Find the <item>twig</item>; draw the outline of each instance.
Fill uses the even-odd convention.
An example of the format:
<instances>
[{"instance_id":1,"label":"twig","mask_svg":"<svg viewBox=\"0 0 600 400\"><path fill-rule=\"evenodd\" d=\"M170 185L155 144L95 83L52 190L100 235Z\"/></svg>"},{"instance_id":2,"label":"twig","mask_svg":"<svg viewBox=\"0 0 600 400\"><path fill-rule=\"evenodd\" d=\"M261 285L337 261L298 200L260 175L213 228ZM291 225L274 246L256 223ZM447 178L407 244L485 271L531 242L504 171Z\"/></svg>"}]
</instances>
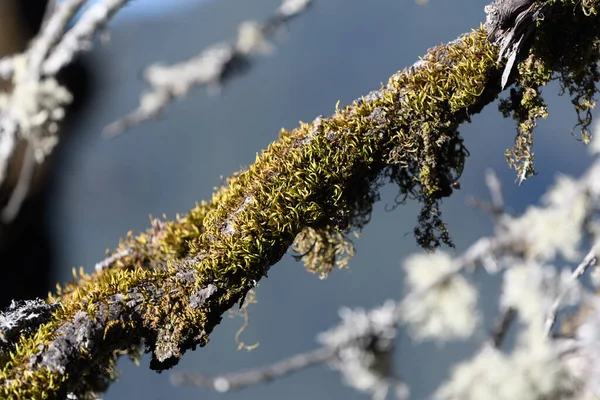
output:
<instances>
[{"instance_id":1,"label":"twig","mask_svg":"<svg viewBox=\"0 0 600 400\"><path fill-rule=\"evenodd\" d=\"M47 112L51 115L59 115L55 112L56 104L43 100L43 91L30 89L39 89L53 79L43 82L42 78L49 77L59 72L63 67L71 62L78 53L90 49L90 42L94 35L127 0L99 0L86 10L72 28L67 31L68 25L88 0L67 0L62 2L52 1L48 4L40 32L33 41L31 47L23 54L0 59L0 78L9 79L14 77L18 62L22 62L26 72L25 77L13 81L14 88L8 95L8 103L0 113L0 186L4 181L8 168L13 161L17 146L25 140L28 147L32 147L38 163L42 162L43 156L49 155L58 139L56 132L61 117L55 121L55 126L50 128L38 126L31 127L30 121L41 119L34 116ZM18 184L8 204L2 213L1 218L5 223L15 218L28 192L35 166L25 163L21 172ZM35 114L17 117L20 104L35 104ZM36 140L39 136L49 132L52 134L40 147ZM67 94L61 99L57 99L59 107L64 104ZM17 95L21 96L16 100L12 99Z\"/></svg>"},{"instance_id":2,"label":"twig","mask_svg":"<svg viewBox=\"0 0 600 400\"><path fill-rule=\"evenodd\" d=\"M110 267L113 263L131 254L132 250L128 248L119 252L115 253L101 261L96 263L95 266L95 271L100 271Z\"/></svg>"},{"instance_id":3,"label":"twig","mask_svg":"<svg viewBox=\"0 0 600 400\"><path fill-rule=\"evenodd\" d=\"M511 307L509 307L503 311L495 323L492 329L491 334L491 343L494 348L500 348L502 345L512 324L516 319L517 313L515 309Z\"/></svg>"},{"instance_id":4,"label":"twig","mask_svg":"<svg viewBox=\"0 0 600 400\"><path fill-rule=\"evenodd\" d=\"M493 170L490 169L486 171L485 181L491 196L493 206L497 213L502 213L504 210L504 202L502 193L500 180Z\"/></svg>"},{"instance_id":5,"label":"twig","mask_svg":"<svg viewBox=\"0 0 600 400\"><path fill-rule=\"evenodd\" d=\"M184 97L192 88L204 85L222 85L233 77L247 71L250 64L249 56L256 51L267 51L270 47L264 38L271 35L293 18L308 8L313 0L284 0L273 16L261 23L249 21L241 23L238 28L238 36L235 41L228 43L219 43L208 48L198 55L185 61L168 66L158 65L151 65L144 71L144 76L151 88L142 94L138 108L104 128L104 136L113 137L145 121L158 116L174 99Z\"/></svg>"},{"instance_id":6,"label":"twig","mask_svg":"<svg viewBox=\"0 0 600 400\"><path fill-rule=\"evenodd\" d=\"M129 0L99 0L90 6L71 29L66 33L49 54L42 67L42 72L47 75L54 75L73 60L78 54L91 48L91 41L96 33L101 29L116 12L126 4Z\"/></svg>"},{"instance_id":7,"label":"twig","mask_svg":"<svg viewBox=\"0 0 600 400\"><path fill-rule=\"evenodd\" d=\"M291 357L263 367L243 372L230 374L214 377L209 377L199 374L187 372L179 372L171 374L171 384L178 386L192 386L209 388L220 392L224 392L241 389L248 386L259 383L267 383L275 379L294 373L312 366L324 363L332 359L335 355L336 351L328 347L322 347L315 350L305 353L298 354Z\"/></svg>"},{"instance_id":8,"label":"twig","mask_svg":"<svg viewBox=\"0 0 600 400\"><path fill-rule=\"evenodd\" d=\"M16 121L0 110L0 184L5 180L12 157L18 142L18 127Z\"/></svg>"},{"instance_id":9,"label":"twig","mask_svg":"<svg viewBox=\"0 0 600 400\"><path fill-rule=\"evenodd\" d=\"M41 31L46 26L51 19L51 18L55 13L59 4L59 0L48 0L46 6L42 20L41 27Z\"/></svg>"},{"instance_id":10,"label":"twig","mask_svg":"<svg viewBox=\"0 0 600 400\"><path fill-rule=\"evenodd\" d=\"M560 306L567 295L576 285L579 278L586 272L588 268L596 264L597 258L598 246L595 244L587 254L582 261L573 271L568 281L561 292L557 296L550 307L545 322L545 333L547 337L549 337L556 322L557 316Z\"/></svg>"},{"instance_id":11,"label":"twig","mask_svg":"<svg viewBox=\"0 0 600 400\"><path fill-rule=\"evenodd\" d=\"M496 220L505 213L504 204L500 181L494 171L490 169L486 171L485 179L486 185L490 193L491 201L482 201L474 198L469 200L469 204L474 208L482 210L491 215L494 220Z\"/></svg>"},{"instance_id":12,"label":"twig","mask_svg":"<svg viewBox=\"0 0 600 400\"><path fill-rule=\"evenodd\" d=\"M70 0L58 3L55 12L50 16L46 15L47 20L40 33L33 42L32 48L28 51L29 57L29 70L33 79L38 79L42 64L51 50L62 38L69 23L76 14L86 2L88 0Z\"/></svg>"},{"instance_id":13,"label":"twig","mask_svg":"<svg viewBox=\"0 0 600 400\"><path fill-rule=\"evenodd\" d=\"M31 145L27 143L25 151L25 155L20 169L18 181L7 204L2 211L2 222L7 224L13 221L18 214L29 192L36 168L37 163L35 157L34 151Z\"/></svg>"}]
</instances>

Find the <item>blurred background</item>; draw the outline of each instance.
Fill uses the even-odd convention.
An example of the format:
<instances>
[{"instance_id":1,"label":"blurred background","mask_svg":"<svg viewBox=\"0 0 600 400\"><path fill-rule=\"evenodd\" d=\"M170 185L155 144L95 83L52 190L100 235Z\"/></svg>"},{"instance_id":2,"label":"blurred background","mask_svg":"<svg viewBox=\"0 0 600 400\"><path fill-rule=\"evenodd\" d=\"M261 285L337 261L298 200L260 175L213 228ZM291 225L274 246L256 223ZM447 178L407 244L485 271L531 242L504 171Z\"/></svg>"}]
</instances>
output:
<instances>
[{"instance_id":1,"label":"blurred background","mask_svg":"<svg viewBox=\"0 0 600 400\"><path fill-rule=\"evenodd\" d=\"M227 176L253 162L256 154L277 138L280 127L292 128L319 115L331 115L338 100L344 105L378 87L393 73L414 62L429 48L479 26L484 19L485 0L415 2L411 0L315 0L310 10L296 19L276 38L274 54L254 57L248 72L232 80L215 96L200 88L168 108L161 119L144 124L110 141L101 137L103 127L137 107L139 93L146 88L140 74L145 66L159 61L169 63L185 60L217 42L234 38L237 25L247 19L264 20L279 6L281 0L135 0L114 18L108 29L110 40L99 42L81 64L86 74L67 73L65 78L85 83L80 106L67 126L69 134L56 156L51 182L45 189L38 219L48 241L48 259L54 267L49 282L70 281L72 268L83 266L88 273L129 230L140 231L150 226L149 216L173 218L203 199L209 199L214 188ZM308 273L289 255L273 268L257 289L258 303L250 306L250 324L242 339L247 343L259 342L261 346L250 352L236 350L235 333L243 322L240 318L224 318L207 347L187 354L175 370L196 371L212 375L260 366L316 347L315 334L338 323L337 311L343 306L369 308L403 295L402 259L419 250L412 235L419 206L410 202L389 212L384 209L395 201L396 188L385 187L370 223L356 242L356 253L349 270L334 271L326 281ZM541 196L559 172L578 176L591 161L582 143L568 133L577 120L568 98L557 96L558 88L550 85L545 91L551 117L537 127L535 149L538 175L519 186L514 183L516 175L505 166L504 150L512 146L516 124L503 118L493 104L460 129L471 153L461 180L461 189L444 202L443 211L459 253L481 235L491 234L492 225L487 215L468 206L468 198L488 199L483 173L489 167L499 174L509 210L518 214ZM217 394L204 389L172 387L169 382L169 371L159 375L148 369L149 356L142 357L139 368L126 359L120 360L121 379L108 390L104 399L365 399L369 397L343 385L338 374L321 365L266 385L258 385L237 393ZM486 338L496 310L498 288L495 280L480 273L474 276L480 285L485 322L475 342L446 344L414 343L406 334L397 342L397 367L399 375L410 385L413 400L425 398L448 376L450 366L475 351Z\"/></svg>"}]
</instances>

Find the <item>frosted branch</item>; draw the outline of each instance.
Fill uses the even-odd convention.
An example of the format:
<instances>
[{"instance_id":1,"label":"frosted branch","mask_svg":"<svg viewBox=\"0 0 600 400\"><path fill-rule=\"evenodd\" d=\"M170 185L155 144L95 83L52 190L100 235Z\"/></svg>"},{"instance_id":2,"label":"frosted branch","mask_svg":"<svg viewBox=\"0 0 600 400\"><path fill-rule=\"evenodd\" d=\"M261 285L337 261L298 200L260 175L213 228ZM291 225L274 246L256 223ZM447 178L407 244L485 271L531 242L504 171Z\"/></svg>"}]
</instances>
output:
<instances>
[{"instance_id":1,"label":"frosted branch","mask_svg":"<svg viewBox=\"0 0 600 400\"><path fill-rule=\"evenodd\" d=\"M238 27L238 33L235 41L219 43L208 48L198 55L182 62L167 66L155 64L148 67L144 72L144 76L151 88L142 94L138 108L105 128L105 134L110 137L117 135L143 122L160 115L165 108L175 99L185 97L191 89L201 86L222 86L235 76L246 71L250 65L250 57L254 52L271 52L271 46L266 39L282 28L288 21L304 12L313 0L283 0L282 4L278 7L273 16L261 22L251 21L242 22Z\"/></svg>"}]
</instances>

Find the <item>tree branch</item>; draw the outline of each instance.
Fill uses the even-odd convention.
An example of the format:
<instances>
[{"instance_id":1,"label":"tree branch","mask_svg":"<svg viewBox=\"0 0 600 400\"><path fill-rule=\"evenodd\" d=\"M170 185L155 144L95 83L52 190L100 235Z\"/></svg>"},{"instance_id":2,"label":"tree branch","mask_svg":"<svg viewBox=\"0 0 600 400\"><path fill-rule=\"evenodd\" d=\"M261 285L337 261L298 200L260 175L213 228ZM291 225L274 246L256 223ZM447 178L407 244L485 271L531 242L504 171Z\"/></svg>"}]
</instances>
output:
<instances>
[{"instance_id":1,"label":"tree branch","mask_svg":"<svg viewBox=\"0 0 600 400\"><path fill-rule=\"evenodd\" d=\"M104 130L104 134L109 137L116 136L131 128L159 115L174 99L184 97L192 88L207 85L223 85L232 78L247 70L250 63L250 56L257 51L268 52L270 48L266 39L284 26L290 20L305 11L313 0L283 0L282 3L271 17L262 22L244 21L238 26L238 35L235 41L215 44L196 56L188 60L167 66L156 64L149 66L143 74L151 87L140 96L140 103L137 109L107 126Z\"/></svg>"},{"instance_id":2,"label":"tree branch","mask_svg":"<svg viewBox=\"0 0 600 400\"><path fill-rule=\"evenodd\" d=\"M214 377L207 377L199 374L186 372L174 373L171 376L171 381L173 385L182 386L187 386L206 387L221 392L233 391L242 389L248 386L260 383L267 383L271 381L316 365L325 363L330 360L335 356L335 350L328 347L322 347L311 351L298 354L269 365L243 372L235 373Z\"/></svg>"}]
</instances>

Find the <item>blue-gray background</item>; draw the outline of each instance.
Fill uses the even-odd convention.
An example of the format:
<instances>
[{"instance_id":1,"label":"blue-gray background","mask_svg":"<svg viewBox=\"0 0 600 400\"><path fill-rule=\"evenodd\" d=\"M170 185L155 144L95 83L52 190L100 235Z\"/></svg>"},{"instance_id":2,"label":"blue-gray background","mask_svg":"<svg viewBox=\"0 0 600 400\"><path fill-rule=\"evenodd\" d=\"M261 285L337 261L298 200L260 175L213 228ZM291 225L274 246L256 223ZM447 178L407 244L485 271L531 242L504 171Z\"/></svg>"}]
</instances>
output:
<instances>
[{"instance_id":1,"label":"blue-gray background","mask_svg":"<svg viewBox=\"0 0 600 400\"><path fill-rule=\"evenodd\" d=\"M161 120L145 124L109 142L100 137L102 127L135 107L144 85L139 76L144 67L156 61L175 62L190 57L215 42L233 37L238 22L267 17L278 5L280 0L175 1L170 9L165 1L137 0L110 24L110 43L97 46L89 58L97 81L89 109L76 128L79 134L70 145L70 155L61 162L60 183L50 214L62 269L56 280L70 280L72 267L84 266L87 271L129 230L141 231L149 226L149 215L172 217L191 208L197 200L208 199L222 178L253 162L255 154L276 138L280 127L293 128L299 120L310 121L317 115L330 115L338 99L345 104L377 87L396 71L415 62L427 49L480 25L486 0L432 0L422 6L411 0L316 0L313 8L292 23L272 56L257 57L248 74L234 80L217 96L209 96L204 89L193 91L187 98L172 105ZM395 189L387 186L362 237L356 241L357 254L349 271L335 271L326 281L309 274L289 255L276 265L257 290L258 304L251 306L251 323L243 338L247 343L261 342L253 352L237 351L233 336L243 321L226 317L213 334L209 346L187 354L176 369L215 374L262 365L315 347L314 334L335 324L340 306L372 307L403 294L401 260L417 250L412 233L418 207L410 203L389 213L383 209L394 200ZM576 118L567 99L556 97L557 87L547 89L551 118L538 126L535 152L539 175L519 187L514 182L515 174L506 167L503 152L513 143L514 122L503 119L493 104L461 129L471 154L461 181L462 189L444 203L444 212L459 251L492 228L487 217L465 204L469 196L487 198L483 172L489 167L499 172L509 208L516 213L538 199L558 171L578 175L590 162L583 145L568 134ZM138 368L126 359L120 360L121 380L110 387L105 399L266 399L304 399L308 398L363 399L368 397L342 385L338 375L321 365L278 381L222 396L203 389L175 388L169 384L168 372L159 375L148 369L148 356L143 357ZM406 334L398 339L397 371L410 385L414 399L424 398L447 376L451 363L472 353L485 337L490 321L489 317L473 343L451 343L444 346L412 343ZM491 279L479 274L487 316L493 316L497 289Z\"/></svg>"}]
</instances>

